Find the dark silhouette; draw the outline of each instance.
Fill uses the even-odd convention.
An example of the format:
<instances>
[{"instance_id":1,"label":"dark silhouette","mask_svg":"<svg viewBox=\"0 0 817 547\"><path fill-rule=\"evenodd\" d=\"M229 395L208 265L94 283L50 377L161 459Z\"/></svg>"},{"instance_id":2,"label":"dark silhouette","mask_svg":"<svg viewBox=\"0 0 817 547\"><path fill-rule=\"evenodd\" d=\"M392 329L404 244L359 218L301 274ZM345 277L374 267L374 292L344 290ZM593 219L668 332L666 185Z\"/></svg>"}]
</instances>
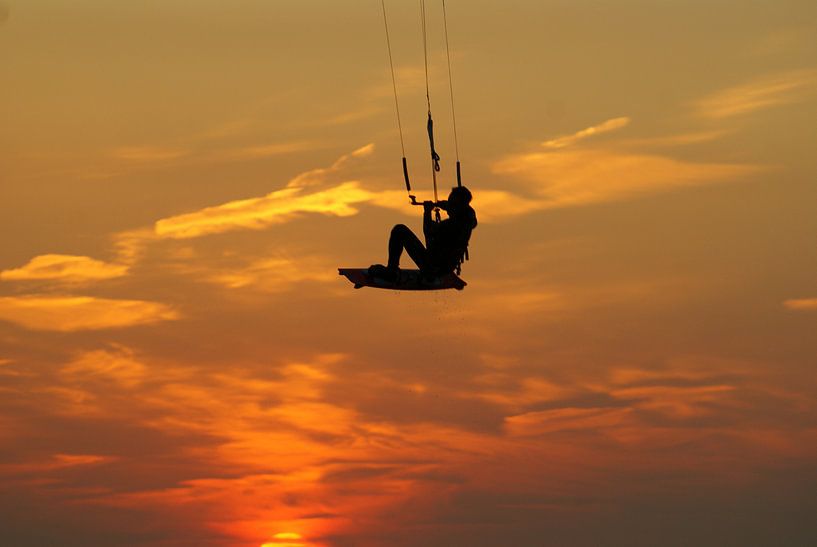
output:
<instances>
[{"instance_id":1,"label":"dark silhouette","mask_svg":"<svg viewBox=\"0 0 817 547\"><path fill-rule=\"evenodd\" d=\"M419 268L423 278L429 279L440 278L455 271L461 263L466 253L472 230L477 226L476 213L470 205L472 197L471 192L463 186L453 188L447 201L438 202L426 201L422 203L424 208L423 221L423 229L426 245L406 226L402 224L397 225L392 229L388 245L389 255L387 265L375 264L369 268L369 275L392 282L400 278L400 259L404 249ZM432 212L437 207L447 212L449 218L437 223L432 217Z\"/></svg>"}]
</instances>

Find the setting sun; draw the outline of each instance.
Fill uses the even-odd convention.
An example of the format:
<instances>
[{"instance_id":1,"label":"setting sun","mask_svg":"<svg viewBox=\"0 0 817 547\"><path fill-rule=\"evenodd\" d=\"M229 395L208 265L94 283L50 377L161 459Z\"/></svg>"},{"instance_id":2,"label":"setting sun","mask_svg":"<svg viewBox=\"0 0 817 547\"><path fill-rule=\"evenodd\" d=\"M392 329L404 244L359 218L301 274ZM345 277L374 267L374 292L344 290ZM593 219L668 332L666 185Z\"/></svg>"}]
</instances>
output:
<instances>
[{"instance_id":1,"label":"setting sun","mask_svg":"<svg viewBox=\"0 0 817 547\"><path fill-rule=\"evenodd\" d=\"M309 547L305 544L298 541L303 539L301 535L297 533L287 532L281 532L283 533L278 533L273 536L274 541L269 543L265 543L260 547Z\"/></svg>"}]
</instances>

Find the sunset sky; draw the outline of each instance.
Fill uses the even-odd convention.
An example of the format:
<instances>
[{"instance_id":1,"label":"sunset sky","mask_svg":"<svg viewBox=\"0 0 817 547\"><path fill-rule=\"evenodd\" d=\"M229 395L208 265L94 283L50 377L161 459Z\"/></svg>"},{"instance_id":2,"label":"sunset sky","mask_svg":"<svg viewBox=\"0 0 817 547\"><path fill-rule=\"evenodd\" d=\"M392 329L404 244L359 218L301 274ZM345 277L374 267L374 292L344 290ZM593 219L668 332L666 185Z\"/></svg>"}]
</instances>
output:
<instances>
[{"instance_id":1,"label":"sunset sky","mask_svg":"<svg viewBox=\"0 0 817 547\"><path fill-rule=\"evenodd\" d=\"M384 262L389 228L399 222L420 231L420 211L406 197L380 0L304 0L0 0L0 543L11 546L396 547L817 545L817 2L810 0L447 0L460 157L479 221L463 271L466 290L415 293L353 288L336 270ZM430 199L423 51L418 1L386 0L408 162L418 199ZM444 192L452 186L455 157L441 0L428 0L429 78Z\"/></svg>"}]
</instances>

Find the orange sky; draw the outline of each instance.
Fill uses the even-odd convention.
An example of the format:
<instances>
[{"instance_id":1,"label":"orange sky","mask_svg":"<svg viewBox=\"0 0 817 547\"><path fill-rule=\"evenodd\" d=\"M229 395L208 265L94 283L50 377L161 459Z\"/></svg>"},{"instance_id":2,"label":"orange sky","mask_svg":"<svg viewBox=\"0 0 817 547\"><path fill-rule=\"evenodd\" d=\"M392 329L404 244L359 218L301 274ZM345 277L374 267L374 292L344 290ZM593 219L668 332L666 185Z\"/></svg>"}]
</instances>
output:
<instances>
[{"instance_id":1,"label":"orange sky","mask_svg":"<svg viewBox=\"0 0 817 547\"><path fill-rule=\"evenodd\" d=\"M107 2L100 0L4 0L0 5L0 522L8 545L318 547L562 545L803 545L816 543L817 479L817 246L817 155L817 4L807 0L619 1L448 1L461 158L481 224L474 233L464 292L406 293L353 289L335 269L384 261L388 231L398 221L420 230L419 212L405 198L380 3L279 0ZM387 0L409 164L419 198L429 199L422 46L417 3ZM428 0L430 80L444 190L453 184L454 151L440 2Z\"/></svg>"}]
</instances>

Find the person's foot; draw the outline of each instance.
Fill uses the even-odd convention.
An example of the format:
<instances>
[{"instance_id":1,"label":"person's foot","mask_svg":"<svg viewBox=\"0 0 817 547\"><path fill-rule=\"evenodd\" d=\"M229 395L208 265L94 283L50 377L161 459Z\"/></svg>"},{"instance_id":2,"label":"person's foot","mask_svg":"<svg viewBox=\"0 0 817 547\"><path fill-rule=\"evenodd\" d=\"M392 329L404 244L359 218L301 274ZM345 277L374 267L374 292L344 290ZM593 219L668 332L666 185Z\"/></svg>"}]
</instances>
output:
<instances>
[{"instance_id":1,"label":"person's foot","mask_svg":"<svg viewBox=\"0 0 817 547\"><path fill-rule=\"evenodd\" d=\"M399 268L390 268L381 264L375 264L369 267L368 272L371 277L377 278L392 282L396 281L399 277Z\"/></svg>"},{"instance_id":2,"label":"person's foot","mask_svg":"<svg viewBox=\"0 0 817 547\"><path fill-rule=\"evenodd\" d=\"M436 285L440 283L441 276L435 274L435 273L421 270L420 275L420 283L427 286L432 286Z\"/></svg>"}]
</instances>

